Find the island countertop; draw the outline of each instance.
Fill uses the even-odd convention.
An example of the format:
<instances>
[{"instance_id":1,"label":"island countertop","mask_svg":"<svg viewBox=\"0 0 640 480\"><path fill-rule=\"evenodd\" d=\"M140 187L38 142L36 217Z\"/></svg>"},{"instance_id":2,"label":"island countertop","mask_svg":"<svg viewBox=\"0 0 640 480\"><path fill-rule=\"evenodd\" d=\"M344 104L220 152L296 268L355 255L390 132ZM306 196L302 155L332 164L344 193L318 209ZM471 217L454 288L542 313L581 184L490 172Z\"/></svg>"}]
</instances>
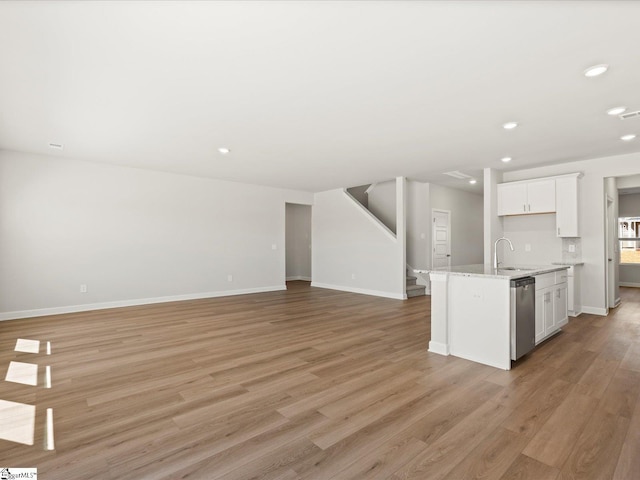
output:
<instances>
[{"instance_id":1,"label":"island countertop","mask_svg":"<svg viewBox=\"0 0 640 480\"><path fill-rule=\"evenodd\" d=\"M515 279L569 269L569 265L508 265L502 266L495 270L492 265L484 264L471 264L466 265L446 267L442 267L430 270L413 270L417 273L431 273L435 274L442 273L447 273L451 275L495 278L500 279Z\"/></svg>"}]
</instances>

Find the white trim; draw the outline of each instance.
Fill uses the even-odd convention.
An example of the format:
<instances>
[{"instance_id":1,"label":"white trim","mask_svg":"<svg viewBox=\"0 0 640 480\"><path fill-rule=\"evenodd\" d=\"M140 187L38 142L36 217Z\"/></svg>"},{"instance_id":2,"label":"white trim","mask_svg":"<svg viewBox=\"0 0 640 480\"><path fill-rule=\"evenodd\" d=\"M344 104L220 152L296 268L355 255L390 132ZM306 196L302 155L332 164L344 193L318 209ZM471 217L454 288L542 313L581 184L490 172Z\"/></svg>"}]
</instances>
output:
<instances>
[{"instance_id":1,"label":"white trim","mask_svg":"<svg viewBox=\"0 0 640 480\"><path fill-rule=\"evenodd\" d=\"M312 281L312 279L311 277L303 276L293 276L289 277L286 277L286 281L294 281L298 280L307 281Z\"/></svg>"},{"instance_id":2,"label":"white trim","mask_svg":"<svg viewBox=\"0 0 640 480\"><path fill-rule=\"evenodd\" d=\"M619 282L619 286L627 287L631 287L640 288L640 283L628 282Z\"/></svg>"},{"instance_id":3,"label":"white trim","mask_svg":"<svg viewBox=\"0 0 640 480\"><path fill-rule=\"evenodd\" d=\"M313 287L324 288L328 289L348 292L368 295L387 298L402 300L406 300L407 298L406 294L401 294L389 292L366 289L337 285L326 284L322 283L312 282L311 285Z\"/></svg>"},{"instance_id":4,"label":"white trim","mask_svg":"<svg viewBox=\"0 0 640 480\"><path fill-rule=\"evenodd\" d=\"M135 299L100 303L78 305L8 312L0 313L0 321L61 314L125 307L189 300L210 298L230 296L286 290L286 285L273 286L234 290L209 292L139 299Z\"/></svg>"},{"instance_id":5,"label":"white trim","mask_svg":"<svg viewBox=\"0 0 640 480\"><path fill-rule=\"evenodd\" d=\"M507 182L503 182L500 184L511 184L509 185L528 183L532 181L545 180L553 180L561 178L577 177L579 179L585 175L581 172L576 172L574 173L564 174L545 177L534 178L523 180L513 181Z\"/></svg>"},{"instance_id":6,"label":"white trim","mask_svg":"<svg viewBox=\"0 0 640 480\"><path fill-rule=\"evenodd\" d=\"M343 193L349 198L354 206L364 213L367 218L373 223L379 227L390 239L397 243L397 236L382 222L371 212L366 208L359 202L345 189L343 189Z\"/></svg>"},{"instance_id":7,"label":"white trim","mask_svg":"<svg viewBox=\"0 0 640 480\"><path fill-rule=\"evenodd\" d=\"M370 184L368 188L365 191L366 194L369 194L377 185L377 183L373 183L375 184Z\"/></svg>"},{"instance_id":8,"label":"white trim","mask_svg":"<svg viewBox=\"0 0 640 480\"><path fill-rule=\"evenodd\" d=\"M601 308L584 306L582 308L582 313L597 315L606 316L608 315L608 309L604 308Z\"/></svg>"},{"instance_id":9,"label":"white trim","mask_svg":"<svg viewBox=\"0 0 640 480\"><path fill-rule=\"evenodd\" d=\"M450 355L449 348L448 344L444 344L439 342L429 341L428 351L434 353L447 356Z\"/></svg>"}]
</instances>

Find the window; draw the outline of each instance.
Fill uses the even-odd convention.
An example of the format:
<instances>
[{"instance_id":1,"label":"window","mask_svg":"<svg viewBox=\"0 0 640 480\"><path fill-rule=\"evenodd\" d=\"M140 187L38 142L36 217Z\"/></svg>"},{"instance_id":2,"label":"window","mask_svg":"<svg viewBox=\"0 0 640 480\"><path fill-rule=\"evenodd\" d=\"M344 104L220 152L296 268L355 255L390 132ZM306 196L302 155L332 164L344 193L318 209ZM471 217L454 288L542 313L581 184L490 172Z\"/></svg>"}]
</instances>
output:
<instances>
[{"instance_id":1,"label":"window","mask_svg":"<svg viewBox=\"0 0 640 480\"><path fill-rule=\"evenodd\" d=\"M620 244L620 264L640 264L640 217L621 217L619 220L619 231L618 235Z\"/></svg>"}]
</instances>

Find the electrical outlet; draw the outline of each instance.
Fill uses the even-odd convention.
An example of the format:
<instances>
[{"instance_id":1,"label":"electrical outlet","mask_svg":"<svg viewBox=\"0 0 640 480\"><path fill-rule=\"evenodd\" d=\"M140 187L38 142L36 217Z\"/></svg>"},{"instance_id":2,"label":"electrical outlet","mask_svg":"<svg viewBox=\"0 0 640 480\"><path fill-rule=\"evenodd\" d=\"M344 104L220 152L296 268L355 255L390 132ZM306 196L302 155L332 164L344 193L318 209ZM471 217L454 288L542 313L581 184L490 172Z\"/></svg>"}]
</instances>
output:
<instances>
[{"instance_id":1,"label":"electrical outlet","mask_svg":"<svg viewBox=\"0 0 640 480\"><path fill-rule=\"evenodd\" d=\"M356 278L356 275L352 273L351 278L353 280L357 279Z\"/></svg>"},{"instance_id":2,"label":"electrical outlet","mask_svg":"<svg viewBox=\"0 0 640 480\"><path fill-rule=\"evenodd\" d=\"M233 277L230 273L227 277L228 282L232 282L233 281Z\"/></svg>"},{"instance_id":3,"label":"electrical outlet","mask_svg":"<svg viewBox=\"0 0 640 480\"><path fill-rule=\"evenodd\" d=\"M81 284L80 287L80 293L87 293L88 289L86 284Z\"/></svg>"},{"instance_id":4,"label":"electrical outlet","mask_svg":"<svg viewBox=\"0 0 640 480\"><path fill-rule=\"evenodd\" d=\"M421 239L426 239L426 235L425 233L421 233L420 236Z\"/></svg>"},{"instance_id":5,"label":"electrical outlet","mask_svg":"<svg viewBox=\"0 0 640 480\"><path fill-rule=\"evenodd\" d=\"M525 250L526 252L530 252L531 250L531 244L525 244Z\"/></svg>"},{"instance_id":6,"label":"electrical outlet","mask_svg":"<svg viewBox=\"0 0 640 480\"><path fill-rule=\"evenodd\" d=\"M575 253L575 244L569 244L568 249L569 252L571 253Z\"/></svg>"},{"instance_id":7,"label":"electrical outlet","mask_svg":"<svg viewBox=\"0 0 640 480\"><path fill-rule=\"evenodd\" d=\"M277 250L277 246L276 244L272 244L271 248L273 249L271 250Z\"/></svg>"}]
</instances>

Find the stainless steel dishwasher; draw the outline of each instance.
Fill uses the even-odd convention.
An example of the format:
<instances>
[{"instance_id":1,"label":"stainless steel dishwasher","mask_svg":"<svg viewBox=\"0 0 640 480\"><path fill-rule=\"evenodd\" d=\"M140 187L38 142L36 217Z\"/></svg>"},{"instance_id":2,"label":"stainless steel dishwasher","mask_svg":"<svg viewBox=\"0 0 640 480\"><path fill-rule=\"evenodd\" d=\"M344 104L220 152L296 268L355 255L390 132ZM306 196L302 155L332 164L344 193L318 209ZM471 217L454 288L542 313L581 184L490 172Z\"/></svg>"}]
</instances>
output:
<instances>
[{"instance_id":1,"label":"stainless steel dishwasher","mask_svg":"<svg viewBox=\"0 0 640 480\"><path fill-rule=\"evenodd\" d=\"M535 344L535 277L525 277L520 279L511 280L511 360L517 360L534 348Z\"/></svg>"}]
</instances>

